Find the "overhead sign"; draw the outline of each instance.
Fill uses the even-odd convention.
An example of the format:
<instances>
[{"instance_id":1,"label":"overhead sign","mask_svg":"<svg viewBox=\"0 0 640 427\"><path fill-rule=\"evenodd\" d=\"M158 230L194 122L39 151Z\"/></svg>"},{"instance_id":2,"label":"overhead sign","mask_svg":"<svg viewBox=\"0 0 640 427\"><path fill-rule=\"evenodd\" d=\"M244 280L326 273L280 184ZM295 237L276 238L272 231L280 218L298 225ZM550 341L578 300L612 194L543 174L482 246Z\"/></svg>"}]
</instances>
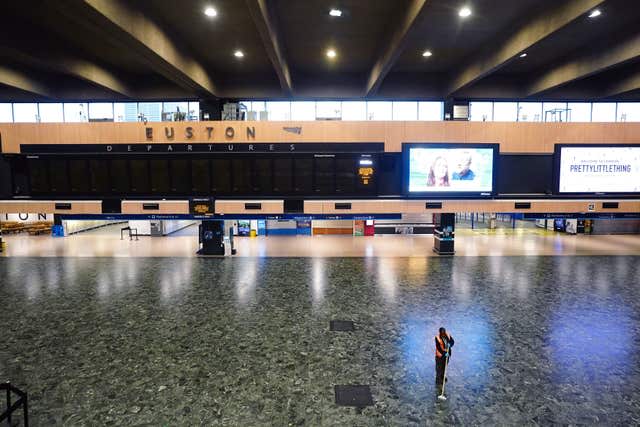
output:
<instances>
[{"instance_id":1,"label":"overhead sign","mask_svg":"<svg viewBox=\"0 0 640 427\"><path fill-rule=\"evenodd\" d=\"M124 144L21 144L20 149L23 154L75 154L80 153L103 154L124 154L163 153L173 154L180 153L309 153L375 153L384 152L384 143L252 143L225 143L146 143Z\"/></svg>"}]
</instances>

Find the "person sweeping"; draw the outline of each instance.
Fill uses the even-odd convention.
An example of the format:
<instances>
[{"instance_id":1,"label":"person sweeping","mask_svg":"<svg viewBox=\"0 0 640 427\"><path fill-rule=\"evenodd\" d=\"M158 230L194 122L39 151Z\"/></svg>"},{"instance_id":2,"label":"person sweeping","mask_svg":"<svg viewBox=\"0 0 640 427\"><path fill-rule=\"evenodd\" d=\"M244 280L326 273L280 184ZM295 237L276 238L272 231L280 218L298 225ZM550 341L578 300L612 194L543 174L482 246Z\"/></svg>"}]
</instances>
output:
<instances>
[{"instance_id":1,"label":"person sweeping","mask_svg":"<svg viewBox=\"0 0 640 427\"><path fill-rule=\"evenodd\" d=\"M447 367L451 353L451 349L454 345L454 341L451 335L446 330L444 327L440 327L438 335L435 336L435 356L436 378L436 388L438 392L438 400L446 400L444 393L444 388L446 380L446 373Z\"/></svg>"}]
</instances>

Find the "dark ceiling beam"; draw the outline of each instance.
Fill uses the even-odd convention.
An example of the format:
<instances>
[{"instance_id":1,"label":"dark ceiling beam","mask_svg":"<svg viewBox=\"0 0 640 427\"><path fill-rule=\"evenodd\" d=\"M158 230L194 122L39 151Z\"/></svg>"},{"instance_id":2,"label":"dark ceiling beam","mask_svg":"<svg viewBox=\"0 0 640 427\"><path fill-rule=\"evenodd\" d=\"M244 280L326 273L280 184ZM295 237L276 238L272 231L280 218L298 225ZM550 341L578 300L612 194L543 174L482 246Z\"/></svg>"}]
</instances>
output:
<instances>
[{"instance_id":1,"label":"dark ceiling beam","mask_svg":"<svg viewBox=\"0 0 640 427\"><path fill-rule=\"evenodd\" d=\"M613 98L629 92L635 91L640 89L640 70L633 74L629 75L614 83L609 86L600 97L603 98Z\"/></svg>"},{"instance_id":2,"label":"dark ceiling beam","mask_svg":"<svg viewBox=\"0 0 640 427\"><path fill-rule=\"evenodd\" d=\"M392 34L386 47L381 50L381 55L374 64L369 74L365 90L365 96L371 96L375 94L381 85L383 81L401 54L405 47L411 32L414 28L419 16L424 10L427 0L412 0L395 31Z\"/></svg>"},{"instance_id":3,"label":"dark ceiling beam","mask_svg":"<svg viewBox=\"0 0 640 427\"><path fill-rule=\"evenodd\" d=\"M267 54L277 74L282 90L288 95L292 94L293 87L288 64L283 51L278 23L267 0L246 0L250 13L260 35Z\"/></svg>"},{"instance_id":4,"label":"dark ceiling beam","mask_svg":"<svg viewBox=\"0 0 640 427\"><path fill-rule=\"evenodd\" d=\"M574 56L566 60L559 65L547 71L529 85L527 92L527 96L534 96L583 78L595 75L616 66L632 60L640 58L640 34L637 34L616 44L609 43L601 49L597 48L588 50L593 53L578 55Z\"/></svg>"},{"instance_id":5,"label":"dark ceiling beam","mask_svg":"<svg viewBox=\"0 0 640 427\"><path fill-rule=\"evenodd\" d=\"M460 72L453 77L447 91L451 95L471 85L477 81L496 71L523 52L587 13L591 10L604 2L604 0L571 0L565 2L561 2L559 7L538 15L523 26L519 26L517 30L503 40L493 43L477 57L462 67Z\"/></svg>"},{"instance_id":6,"label":"dark ceiling beam","mask_svg":"<svg viewBox=\"0 0 640 427\"><path fill-rule=\"evenodd\" d=\"M19 49L15 47L4 46L0 46L0 54L18 61L44 69L72 76L117 94L130 98L135 98L132 90L127 83L126 83L110 71L92 62L79 58L72 57L68 55L53 54L50 52L38 52L35 50L23 47Z\"/></svg>"},{"instance_id":7,"label":"dark ceiling beam","mask_svg":"<svg viewBox=\"0 0 640 427\"><path fill-rule=\"evenodd\" d=\"M55 96L47 86L37 81L21 71L3 66L0 66L0 84L1 84L27 92L40 96L48 98L55 98Z\"/></svg>"},{"instance_id":8,"label":"dark ceiling beam","mask_svg":"<svg viewBox=\"0 0 640 427\"><path fill-rule=\"evenodd\" d=\"M60 11L84 26L87 30L99 32L101 36L115 40L121 44L123 48L132 50L147 62L152 70L160 74L184 89L205 96L216 96L218 91L204 66L191 56L181 47L157 24L122 0L59 0L56 4Z\"/></svg>"}]
</instances>

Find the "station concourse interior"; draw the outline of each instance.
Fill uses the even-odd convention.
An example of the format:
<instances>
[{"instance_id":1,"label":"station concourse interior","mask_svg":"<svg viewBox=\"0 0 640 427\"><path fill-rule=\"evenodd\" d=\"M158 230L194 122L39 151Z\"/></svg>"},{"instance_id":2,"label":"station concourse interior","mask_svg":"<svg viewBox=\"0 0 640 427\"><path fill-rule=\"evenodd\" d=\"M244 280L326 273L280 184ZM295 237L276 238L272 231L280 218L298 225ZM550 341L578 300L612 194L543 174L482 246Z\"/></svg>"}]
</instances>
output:
<instances>
[{"instance_id":1,"label":"station concourse interior","mask_svg":"<svg viewBox=\"0 0 640 427\"><path fill-rule=\"evenodd\" d=\"M0 362L0 425L418 426L439 425L640 425L640 8L630 0L468 0L343 0L79 1L2 3L4 46L0 47Z\"/></svg>"}]
</instances>

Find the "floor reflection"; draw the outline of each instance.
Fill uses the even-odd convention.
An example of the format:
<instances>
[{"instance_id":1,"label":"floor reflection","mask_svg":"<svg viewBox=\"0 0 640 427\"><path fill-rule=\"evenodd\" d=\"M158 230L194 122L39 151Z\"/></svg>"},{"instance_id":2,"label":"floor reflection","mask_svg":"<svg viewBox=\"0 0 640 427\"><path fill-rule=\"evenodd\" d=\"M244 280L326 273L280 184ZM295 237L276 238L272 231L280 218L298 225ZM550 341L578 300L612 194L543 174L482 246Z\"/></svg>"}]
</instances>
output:
<instances>
[{"instance_id":1,"label":"floor reflection","mask_svg":"<svg viewBox=\"0 0 640 427\"><path fill-rule=\"evenodd\" d=\"M0 378L9 380L29 391L33 425L129 425L136 424L159 425L421 425L425 424L508 425L596 424L638 425L640 410L640 308L639 263L637 257L528 257L380 258L373 256L358 258L0 258L0 300L7 309L0 311L0 330L4 344L0 351ZM436 403L434 381L434 336L441 325L450 330L456 340L450 367L447 403ZM376 405L359 411L334 405L332 387L336 384L371 384ZM329 333L329 320L353 320L357 326L355 333Z\"/></svg>"}]
</instances>

